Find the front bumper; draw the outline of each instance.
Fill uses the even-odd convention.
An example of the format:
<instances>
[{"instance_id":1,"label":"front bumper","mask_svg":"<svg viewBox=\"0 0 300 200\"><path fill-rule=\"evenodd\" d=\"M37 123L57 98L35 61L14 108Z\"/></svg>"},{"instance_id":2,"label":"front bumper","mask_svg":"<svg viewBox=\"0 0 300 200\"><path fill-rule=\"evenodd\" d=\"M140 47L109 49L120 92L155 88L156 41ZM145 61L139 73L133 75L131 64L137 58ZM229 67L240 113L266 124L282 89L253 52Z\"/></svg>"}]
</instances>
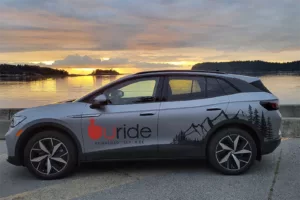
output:
<instances>
[{"instance_id":1,"label":"front bumper","mask_svg":"<svg viewBox=\"0 0 300 200\"><path fill-rule=\"evenodd\" d=\"M281 141L281 136L280 138L272 140L267 141L263 141L265 142L262 144L262 155L263 155L271 153L280 145Z\"/></svg>"},{"instance_id":2,"label":"front bumper","mask_svg":"<svg viewBox=\"0 0 300 200\"><path fill-rule=\"evenodd\" d=\"M20 159L15 156L8 156L7 160L9 163L17 166L21 166L22 165Z\"/></svg>"},{"instance_id":3,"label":"front bumper","mask_svg":"<svg viewBox=\"0 0 300 200\"><path fill-rule=\"evenodd\" d=\"M5 136L5 140L6 144L8 157L7 160L10 163L17 166L22 165L21 161L19 156L17 156L17 152L15 152L16 148L16 144L19 138L16 135L17 131L21 129L11 128L9 128L9 129Z\"/></svg>"}]
</instances>

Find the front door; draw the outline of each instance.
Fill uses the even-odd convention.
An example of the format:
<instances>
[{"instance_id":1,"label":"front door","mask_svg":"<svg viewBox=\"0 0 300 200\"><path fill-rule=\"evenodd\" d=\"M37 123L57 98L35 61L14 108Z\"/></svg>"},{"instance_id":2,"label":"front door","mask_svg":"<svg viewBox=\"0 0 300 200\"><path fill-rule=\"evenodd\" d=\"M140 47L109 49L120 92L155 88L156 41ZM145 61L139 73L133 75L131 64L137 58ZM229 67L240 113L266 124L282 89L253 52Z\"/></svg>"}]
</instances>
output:
<instances>
[{"instance_id":1,"label":"front door","mask_svg":"<svg viewBox=\"0 0 300 200\"><path fill-rule=\"evenodd\" d=\"M159 124L158 128L159 134L159 152L162 157L199 157L203 155L202 148L202 141L205 137L208 131L217 123L227 118L226 114L226 110L228 103L228 98L220 87L217 79L213 78L197 76L170 76L165 82L165 87L164 91L166 102L162 102L159 115Z\"/></svg>"},{"instance_id":2,"label":"front door","mask_svg":"<svg viewBox=\"0 0 300 200\"><path fill-rule=\"evenodd\" d=\"M142 78L126 81L104 91L104 93L107 97L109 102L108 104L99 109L92 109L88 106L83 116L82 125L82 130L86 154L89 159L130 159L155 157L157 153L158 116L160 104L157 100L157 96L159 93L159 78L157 77L149 78Z\"/></svg>"}]
</instances>

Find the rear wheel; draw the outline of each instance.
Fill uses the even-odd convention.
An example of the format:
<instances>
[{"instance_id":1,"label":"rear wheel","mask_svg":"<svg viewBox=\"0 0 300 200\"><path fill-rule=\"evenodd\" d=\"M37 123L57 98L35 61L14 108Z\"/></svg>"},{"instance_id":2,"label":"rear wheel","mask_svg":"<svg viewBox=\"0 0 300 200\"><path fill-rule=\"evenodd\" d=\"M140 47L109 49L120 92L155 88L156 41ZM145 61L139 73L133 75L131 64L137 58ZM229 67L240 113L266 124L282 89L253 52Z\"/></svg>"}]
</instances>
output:
<instances>
[{"instance_id":1,"label":"rear wheel","mask_svg":"<svg viewBox=\"0 0 300 200\"><path fill-rule=\"evenodd\" d=\"M225 174L234 175L243 173L247 171L251 166L254 162L257 154L257 150L255 142L249 133L239 128L226 128L228 129L223 129L217 132L213 137L209 144L208 151L208 158L211 165L216 169L221 172Z\"/></svg>"},{"instance_id":2,"label":"rear wheel","mask_svg":"<svg viewBox=\"0 0 300 200\"><path fill-rule=\"evenodd\" d=\"M24 162L25 166L29 169L29 171L39 178L44 179L55 179L63 177L67 175L72 172L76 165L77 157L76 149L71 139L67 136L59 132L55 131L44 131L34 135L28 142L24 150Z\"/></svg>"}]
</instances>

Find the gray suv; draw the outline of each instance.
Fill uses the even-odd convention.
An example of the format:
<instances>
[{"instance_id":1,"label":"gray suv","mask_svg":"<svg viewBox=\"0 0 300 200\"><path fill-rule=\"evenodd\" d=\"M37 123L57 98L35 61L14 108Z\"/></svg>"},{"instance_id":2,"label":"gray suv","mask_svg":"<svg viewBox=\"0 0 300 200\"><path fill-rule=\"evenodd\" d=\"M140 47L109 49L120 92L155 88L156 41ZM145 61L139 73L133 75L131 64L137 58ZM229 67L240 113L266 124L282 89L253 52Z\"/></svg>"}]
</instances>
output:
<instances>
[{"instance_id":1,"label":"gray suv","mask_svg":"<svg viewBox=\"0 0 300 200\"><path fill-rule=\"evenodd\" d=\"M36 176L43 179L53 179L62 177L73 171L80 162L86 162L104 160L168 159L190 159L207 158L214 168L223 173L233 175L240 174L248 170L255 160L260 160L263 155L273 152L281 142L280 126L281 122L281 115L278 109L278 99L262 83L259 78L246 76L213 72L177 70L143 72L127 76L108 84L93 92L75 100L22 110L13 116L10 128L5 136L8 150L8 162L17 165L24 165Z\"/></svg>"}]
</instances>

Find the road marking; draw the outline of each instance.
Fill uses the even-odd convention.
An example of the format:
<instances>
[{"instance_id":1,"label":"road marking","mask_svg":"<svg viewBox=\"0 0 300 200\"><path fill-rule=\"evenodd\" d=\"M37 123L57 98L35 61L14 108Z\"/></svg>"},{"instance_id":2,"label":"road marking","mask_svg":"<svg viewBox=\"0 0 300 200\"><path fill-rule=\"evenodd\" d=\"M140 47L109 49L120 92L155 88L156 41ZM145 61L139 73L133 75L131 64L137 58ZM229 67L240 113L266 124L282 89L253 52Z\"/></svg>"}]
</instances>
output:
<instances>
[{"instance_id":1,"label":"road marking","mask_svg":"<svg viewBox=\"0 0 300 200\"><path fill-rule=\"evenodd\" d=\"M283 141L291 139L292 138L284 137L281 139Z\"/></svg>"}]
</instances>

